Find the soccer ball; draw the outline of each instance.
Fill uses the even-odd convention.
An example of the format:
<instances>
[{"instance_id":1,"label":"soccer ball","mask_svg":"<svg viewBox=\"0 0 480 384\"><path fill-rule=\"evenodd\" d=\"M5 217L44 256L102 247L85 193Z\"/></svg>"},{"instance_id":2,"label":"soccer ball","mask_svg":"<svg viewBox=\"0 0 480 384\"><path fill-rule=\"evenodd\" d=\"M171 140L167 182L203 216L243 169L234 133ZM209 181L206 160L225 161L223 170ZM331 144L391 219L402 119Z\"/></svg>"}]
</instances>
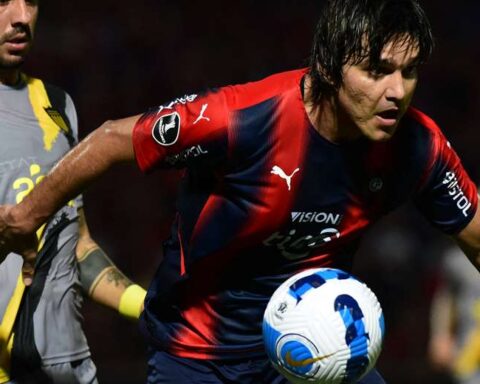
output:
<instances>
[{"instance_id":1,"label":"soccer ball","mask_svg":"<svg viewBox=\"0 0 480 384\"><path fill-rule=\"evenodd\" d=\"M264 313L263 326L263 336L267 354L276 369L294 384L314 383L321 384L340 384L355 383L373 367L381 351L384 334L384 320L381 307L374 293L364 284L348 273L337 269L319 268L304 271L293 276L284 282L273 294Z\"/></svg>"}]
</instances>

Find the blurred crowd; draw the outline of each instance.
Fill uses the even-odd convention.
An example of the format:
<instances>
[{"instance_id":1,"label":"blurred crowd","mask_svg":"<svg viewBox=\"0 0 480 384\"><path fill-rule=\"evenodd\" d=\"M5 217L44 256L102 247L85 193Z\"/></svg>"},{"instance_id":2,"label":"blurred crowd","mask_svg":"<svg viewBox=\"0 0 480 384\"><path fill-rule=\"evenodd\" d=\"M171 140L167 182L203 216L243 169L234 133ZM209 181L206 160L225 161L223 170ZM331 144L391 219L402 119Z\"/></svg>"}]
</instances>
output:
<instances>
[{"instance_id":1,"label":"blurred crowd","mask_svg":"<svg viewBox=\"0 0 480 384\"><path fill-rule=\"evenodd\" d=\"M75 101L79 115L81 138L105 121L143 112L146 108L207 87L227 85L259 79L271 73L307 65L313 31L322 0L233 1L149 0L124 2L105 0L99 2L65 1L42 2L36 44L25 69L30 75L41 77L67 90ZM440 260L450 242L428 226L410 206L385 219L363 242L354 270L377 292L386 316L387 332L384 351L379 362L379 368L390 384L450 383L447 373L431 365L427 358L430 302L441 279ZM479 145L480 73L477 66L480 61L480 3L473 0L458 0L454 5L431 0L423 2L432 23L437 43L433 59L421 70L419 86L413 103L432 116L443 129L473 179L478 182L480 175ZM146 286L160 261L162 240L168 233L174 207L177 174L173 171L144 176L132 165L116 168L85 193L86 211L93 237L105 248L121 269ZM86 329L101 383L141 383L145 377L144 344L136 326L102 308L89 304L84 307Z\"/></svg>"}]
</instances>

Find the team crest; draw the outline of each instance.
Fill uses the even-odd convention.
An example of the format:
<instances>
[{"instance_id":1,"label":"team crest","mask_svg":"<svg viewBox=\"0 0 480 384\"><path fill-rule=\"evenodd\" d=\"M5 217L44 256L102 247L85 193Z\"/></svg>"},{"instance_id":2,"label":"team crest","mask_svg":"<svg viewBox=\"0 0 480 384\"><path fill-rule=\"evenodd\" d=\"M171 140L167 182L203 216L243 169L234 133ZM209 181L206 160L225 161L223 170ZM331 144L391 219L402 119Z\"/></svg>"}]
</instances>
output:
<instances>
[{"instance_id":1,"label":"team crest","mask_svg":"<svg viewBox=\"0 0 480 384\"><path fill-rule=\"evenodd\" d=\"M164 115L159 118L155 123L152 131L152 135L155 141L161 145L166 146L170 146L176 143L178 139L180 131L180 115L176 112L172 112L174 113Z\"/></svg>"},{"instance_id":2,"label":"team crest","mask_svg":"<svg viewBox=\"0 0 480 384\"><path fill-rule=\"evenodd\" d=\"M46 112L49 116L55 123L65 134L69 134L70 133L70 129L68 125L65 121L63 117L60 113L60 112L55 109L51 108L44 108Z\"/></svg>"}]
</instances>

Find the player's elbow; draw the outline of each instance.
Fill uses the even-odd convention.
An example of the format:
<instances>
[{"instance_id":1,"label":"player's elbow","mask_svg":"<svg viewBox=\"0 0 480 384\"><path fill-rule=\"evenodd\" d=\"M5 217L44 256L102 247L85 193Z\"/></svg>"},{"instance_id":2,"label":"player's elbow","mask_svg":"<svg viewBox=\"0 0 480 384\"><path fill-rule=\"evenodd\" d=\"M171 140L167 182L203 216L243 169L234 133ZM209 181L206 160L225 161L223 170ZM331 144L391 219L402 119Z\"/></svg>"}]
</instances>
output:
<instances>
[{"instance_id":1,"label":"player's elbow","mask_svg":"<svg viewBox=\"0 0 480 384\"><path fill-rule=\"evenodd\" d=\"M94 133L94 134L99 142L100 148L115 162L130 161L134 160L134 155L132 139L132 127L128 124L127 119L122 119L120 120L109 120L103 123Z\"/></svg>"}]
</instances>

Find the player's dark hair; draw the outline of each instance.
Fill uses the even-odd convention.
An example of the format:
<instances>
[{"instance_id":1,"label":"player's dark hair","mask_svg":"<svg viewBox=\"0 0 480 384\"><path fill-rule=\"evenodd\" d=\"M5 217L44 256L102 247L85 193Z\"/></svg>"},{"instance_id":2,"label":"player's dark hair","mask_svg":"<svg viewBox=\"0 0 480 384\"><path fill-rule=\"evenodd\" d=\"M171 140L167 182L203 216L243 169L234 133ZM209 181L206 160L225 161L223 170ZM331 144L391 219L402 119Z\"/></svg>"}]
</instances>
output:
<instances>
[{"instance_id":1,"label":"player's dark hair","mask_svg":"<svg viewBox=\"0 0 480 384\"><path fill-rule=\"evenodd\" d=\"M343 81L342 69L345 64L358 64L367 58L369 65L373 70L379 65L381 52L385 45L391 41L398 43L407 43L411 46L419 49L418 64L424 63L428 59L432 52L434 44L430 24L423 10L417 0L327 0L316 29L310 61L311 91L312 101L317 103L322 97L336 95Z\"/></svg>"}]
</instances>

